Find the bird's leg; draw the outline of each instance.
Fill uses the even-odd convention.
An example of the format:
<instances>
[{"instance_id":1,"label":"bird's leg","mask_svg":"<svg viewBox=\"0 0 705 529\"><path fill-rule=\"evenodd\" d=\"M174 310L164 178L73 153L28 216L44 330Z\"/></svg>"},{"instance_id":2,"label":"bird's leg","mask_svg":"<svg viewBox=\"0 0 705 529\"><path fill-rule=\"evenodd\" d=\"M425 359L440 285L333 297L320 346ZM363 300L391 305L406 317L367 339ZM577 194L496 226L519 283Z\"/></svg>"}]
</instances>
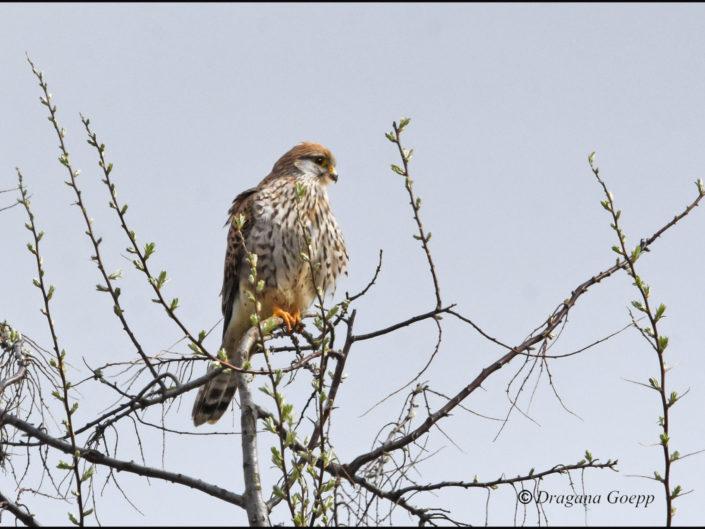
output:
<instances>
[{"instance_id":1,"label":"bird's leg","mask_svg":"<svg viewBox=\"0 0 705 529\"><path fill-rule=\"evenodd\" d=\"M276 306L275 305L274 310L272 315L279 318L283 319L288 331L291 332L293 328L296 324L296 317L280 307ZM299 322L300 320L300 313L299 315Z\"/></svg>"}]
</instances>

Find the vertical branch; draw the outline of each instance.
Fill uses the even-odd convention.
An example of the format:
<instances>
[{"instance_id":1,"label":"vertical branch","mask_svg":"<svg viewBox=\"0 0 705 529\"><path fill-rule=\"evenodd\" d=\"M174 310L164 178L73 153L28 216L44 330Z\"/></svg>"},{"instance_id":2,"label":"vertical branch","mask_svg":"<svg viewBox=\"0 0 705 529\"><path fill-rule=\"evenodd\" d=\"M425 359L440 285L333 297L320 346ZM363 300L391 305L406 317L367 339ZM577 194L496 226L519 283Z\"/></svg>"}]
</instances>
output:
<instances>
[{"instance_id":1,"label":"vertical branch","mask_svg":"<svg viewBox=\"0 0 705 529\"><path fill-rule=\"evenodd\" d=\"M262 488L257 446L257 408L252 398L246 374L237 370L234 375L238 391L240 395L242 464L245 484L245 505L250 526L270 526L269 511L262 497ZM256 296L264 289L264 282L257 279L257 255L247 249L241 230L245 222L244 216L240 215L233 221L238 229L239 241L250 265L250 279L254 292L248 290L244 293L253 304L255 310L250 316L251 327L241 339L233 355L233 365L250 369L250 351L259 343L267 360L270 376L281 377L281 374L273 375L263 337L281 324L281 319L274 317L262 321L260 317L261 305ZM281 400L276 399L280 416L282 416ZM222 348L217 356L221 357L226 354Z\"/></svg>"},{"instance_id":2,"label":"vertical branch","mask_svg":"<svg viewBox=\"0 0 705 529\"><path fill-rule=\"evenodd\" d=\"M680 457L677 451L671 453L669 447L669 410L680 398L676 391L667 396L666 381L668 368L665 361L665 351L668 345L668 337L661 333L658 323L665 314L666 306L662 303L654 310L650 300L650 288L637 273L635 264L645 248L643 241L630 252L627 248L625 235L619 223L621 211L616 209L613 196L600 176L599 168L594 164L594 151L589 157L590 168L602 189L606 198L600 203L612 216L611 227L617 235L619 244L611 248L626 264L625 268L639 293L640 301L632 301L632 306L648 318L649 326L641 327L632 316L632 321L657 354L659 369L658 379L650 378L648 387L658 391L662 412L658 422L662 430L659 439L663 454L664 464L664 475L654 471L654 479L662 483L666 502L666 525L670 527L675 510L672 505L674 499L682 493L681 485L671 489L671 464ZM705 187L699 179L696 183L700 199L705 195Z\"/></svg>"},{"instance_id":3,"label":"vertical branch","mask_svg":"<svg viewBox=\"0 0 705 529\"><path fill-rule=\"evenodd\" d=\"M262 342L262 348L269 374L270 383L272 384L271 394L275 402L279 423L292 425L292 414L293 408L291 404L285 403L283 395L280 391L280 384L282 377L282 370L273 371L269 351ZM292 499L292 484L289 478L289 471L287 467L287 463L286 452L288 444L286 437L278 436L279 444L279 453L273 450L273 461L277 467L281 470L283 478L283 490L277 490L277 495L281 498L285 499L293 521L296 517L295 506Z\"/></svg>"},{"instance_id":4,"label":"vertical branch","mask_svg":"<svg viewBox=\"0 0 705 529\"><path fill-rule=\"evenodd\" d=\"M252 399L246 374L236 371L235 376L240 397L243 468L245 484L245 506L248 516L248 520L251 526L270 526L268 510L262 496L262 489L257 451L257 409ZM255 344L259 333L259 327L252 327L242 338L234 354L234 364L240 366L244 365L250 351Z\"/></svg>"},{"instance_id":5,"label":"vertical branch","mask_svg":"<svg viewBox=\"0 0 705 529\"><path fill-rule=\"evenodd\" d=\"M413 183L409 171L409 163L413 155L413 149L404 149L401 143L401 135L406 126L410 123L410 118L402 118L399 123L393 122L393 133L386 133L386 138L397 146L402 162L402 168L395 164L391 166L392 170L405 178L405 185L413 212L413 216L418 230L418 235L414 235L414 238L420 241L428 262L433 282L436 301L436 309L440 309L442 305L439 282L430 249L428 244L431 238L431 233L426 232L420 217L421 199L415 195L413 188Z\"/></svg>"},{"instance_id":6,"label":"vertical branch","mask_svg":"<svg viewBox=\"0 0 705 529\"><path fill-rule=\"evenodd\" d=\"M77 401L71 405L69 391L71 384L66 375L65 351L60 349L57 335L51 313L50 302L53 296L55 289L53 285L47 286L44 279L43 261L40 255L40 242L45 232L37 231L30 203L28 193L23 183L23 178L19 168L16 168L21 198L20 202L24 207L28 216L28 223L24 225L32 234L34 242L27 245L28 250L34 255L38 277L32 283L40 290L43 301L42 313L46 318L51 336L53 349L55 357L50 363L59 373L61 384L60 391L55 391L51 394L61 402L66 416L63 421L72 449L72 460L71 465L60 461L59 468L71 470L76 483L76 489L75 493L79 516L77 520L73 514L69 513L70 521L77 525L84 526L85 522L85 516L91 512L84 509L84 502L82 482L92 474L91 468L82 476L79 470L79 455L72 417L78 407Z\"/></svg>"},{"instance_id":7,"label":"vertical branch","mask_svg":"<svg viewBox=\"0 0 705 529\"><path fill-rule=\"evenodd\" d=\"M235 221L239 242L246 256L247 261L250 266L250 274L248 279L254 287L254 291L246 291L245 294L254 306L254 312L250 317L251 322L257 331L258 344L263 353L267 367L269 379L272 386L271 393L266 386L262 389L274 399L277 412L280 424L291 424L293 406L285 402L283 394L278 389L283 375L281 370L273 370L269 351L264 342L264 331L261 319L261 303L258 299L258 295L264 290L265 284L264 280L259 279L257 267L258 256L248 251L241 229L244 224L244 218L241 214ZM286 500L292 519L296 518L295 507L292 499L291 484L288 479L288 474L286 453L287 445L286 439L279 437L279 451L272 449L272 459L275 466L283 473L284 491L277 491L279 496ZM247 420L253 419L255 428L257 417L255 408L251 406L251 398L249 394L241 394L241 421L245 421L245 414L247 414ZM236 364L245 367L249 367L249 358L240 357L235 360ZM244 375L237 383L247 386ZM246 410L243 398L249 402ZM258 500L262 500L260 486L260 493ZM265 505L266 513L270 510Z\"/></svg>"},{"instance_id":8,"label":"vertical branch","mask_svg":"<svg viewBox=\"0 0 705 529\"><path fill-rule=\"evenodd\" d=\"M345 365L352 345L354 343L352 331L357 311L354 309L347 321L347 330L346 339L341 354L336 363L336 369L333 375L331 386L327 399L326 406L322 416L315 428L309 443L309 449L315 444L325 425L333 409L338 389L343 379Z\"/></svg>"}]
</instances>

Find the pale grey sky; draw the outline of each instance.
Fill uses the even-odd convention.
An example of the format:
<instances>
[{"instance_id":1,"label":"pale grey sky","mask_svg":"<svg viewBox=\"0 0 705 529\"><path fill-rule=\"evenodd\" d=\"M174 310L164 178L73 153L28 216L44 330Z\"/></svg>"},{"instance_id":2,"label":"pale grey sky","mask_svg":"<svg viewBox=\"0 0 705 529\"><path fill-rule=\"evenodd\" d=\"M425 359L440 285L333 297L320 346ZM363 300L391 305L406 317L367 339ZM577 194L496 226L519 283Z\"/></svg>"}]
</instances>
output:
<instances>
[{"instance_id":1,"label":"pale grey sky","mask_svg":"<svg viewBox=\"0 0 705 529\"><path fill-rule=\"evenodd\" d=\"M29 52L47 76L75 163L84 170L80 180L111 268L127 271L121 285L128 318L151 353L170 346L180 335L154 304L143 280L124 257L127 242L116 224L77 113L84 112L108 147L121 199L130 203L129 218L141 241L157 241L156 263L170 272L169 292L181 299L181 315L193 329L208 328L220 319L219 294L226 232L222 227L231 198L266 175L277 157L300 140L322 141L336 153L341 179L330 191L333 208L343 228L351 258L349 278L339 284L338 295L366 284L374 269L379 248L386 252L379 283L359 305L358 330L371 330L433 308L434 300L423 256L418 246L402 181L388 169L397 154L382 134L403 114L413 117L405 142L416 150L412 168L445 298L501 339L516 344L581 282L613 262L613 235L586 157L593 151L623 213L622 221L633 242L651 233L696 196L693 181L705 176L705 6L699 5L82 5L4 5L0 7L0 189L14 185L14 165L23 168L44 238L44 257L48 278L56 285L55 312L60 338L75 369L134 356L134 350L119 328L107 297L95 291L98 275L62 168L57 162L56 143L23 53ZM624 379L645 380L656 374L656 356L633 330L589 352L552 363L554 380L565 402L582 420L564 412L544 378L530 408L536 424L517 414L495 443L496 423L458 412L443 425L462 452L436 431L428 448L443 450L421 468L427 479L485 480L578 461L587 447L600 459L619 458L620 474L598 470L585 474L589 492L654 493L658 500L646 510L600 504L588 512L588 523L661 523L665 517L660 484L628 476L662 469L660 449L646 446L657 440L658 399ZM672 412L672 447L683 453L705 448L703 309L703 211L696 211L639 263L656 299L669 305L664 330L670 337L671 388L692 391ZM331 434L343 462L368 449L375 431L399 410L401 396L362 418L360 414L419 370L433 347L433 326L428 322L353 349ZM186 488L121 475L122 485L145 516L135 512L110 486L96 506L103 523L243 523L243 511ZM3 255L0 315L43 344L50 343L35 287L22 210L15 208L0 215ZM169 437L164 466L240 491L242 487L238 436ZM625 325L634 291L624 273L599 285L579 303L555 352L569 352ZM444 345L425 379L444 393L454 393L501 353L466 328L446 319ZM673 467L674 483L696 492L677 500L677 524L704 522L705 459L695 457ZM485 492L452 491L415 498L416 505L451 508L462 521L484 523ZM502 417L508 405L503 389L514 370L511 366L494 377L465 403L480 413ZM511 488L492 493L489 523L512 523L515 496ZM23 496L44 523L65 523L67 505ZM583 524L583 509L552 505L545 508L551 523ZM144 449L148 464L161 465L161 435L148 429ZM140 459L129 426L122 430L120 458ZM171 418L173 427L189 428L191 395ZM78 414L79 422L110 402L98 392ZM566 479L550 479L543 487L556 494L570 492ZM0 473L1 492L14 492L11 478ZM227 419L212 431L234 430ZM413 523L400 511L394 520Z\"/></svg>"}]
</instances>

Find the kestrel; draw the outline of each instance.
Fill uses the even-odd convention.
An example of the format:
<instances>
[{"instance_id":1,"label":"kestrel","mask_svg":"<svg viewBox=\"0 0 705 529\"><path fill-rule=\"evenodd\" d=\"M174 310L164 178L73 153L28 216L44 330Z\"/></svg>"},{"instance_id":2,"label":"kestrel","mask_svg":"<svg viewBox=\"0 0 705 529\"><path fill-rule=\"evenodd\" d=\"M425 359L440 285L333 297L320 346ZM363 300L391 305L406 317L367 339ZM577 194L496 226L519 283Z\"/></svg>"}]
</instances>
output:
<instances>
[{"instance_id":1,"label":"kestrel","mask_svg":"<svg viewBox=\"0 0 705 529\"><path fill-rule=\"evenodd\" d=\"M333 154L325 147L316 143L304 142L292 148L277 161L269 175L256 187L240 193L234 200L229 212L229 230L221 295L224 320L222 345L231 361L240 339L251 325L250 317L256 310L246 290L254 290L248 279L252 269L247 259L247 251L257 255L257 277L264 282L264 289L256 296L261 305L260 316L263 320L271 315L282 317L289 331L300 323L302 315L313 302L319 288L324 294L333 290L337 278L346 271L348 257L341 231L329 205L326 186L338 180ZM200 388L191 414L196 427L206 422L215 423L225 412L236 391L235 373L225 371ZM311 248L307 249L307 232ZM239 229L238 221L245 223Z\"/></svg>"}]
</instances>

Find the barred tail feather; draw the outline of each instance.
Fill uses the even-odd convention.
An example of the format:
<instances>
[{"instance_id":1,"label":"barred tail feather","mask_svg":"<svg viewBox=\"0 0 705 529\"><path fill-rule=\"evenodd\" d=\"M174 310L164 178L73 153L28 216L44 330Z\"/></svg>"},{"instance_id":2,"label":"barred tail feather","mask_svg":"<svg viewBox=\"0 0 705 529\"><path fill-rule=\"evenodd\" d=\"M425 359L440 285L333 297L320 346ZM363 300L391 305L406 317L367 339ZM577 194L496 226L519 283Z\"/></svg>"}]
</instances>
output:
<instances>
[{"instance_id":1,"label":"barred tail feather","mask_svg":"<svg viewBox=\"0 0 705 529\"><path fill-rule=\"evenodd\" d=\"M218 421L225 412L234 396L237 388L235 374L231 371L220 374L208 382L200 388L195 401L192 413L193 422L196 427L206 422L212 424ZM214 368L209 366L209 371Z\"/></svg>"},{"instance_id":2,"label":"barred tail feather","mask_svg":"<svg viewBox=\"0 0 705 529\"><path fill-rule=\"evenodd\" d=\"M196 398L192 412L192 417L195 427L207 422L212 424L218 421L225 412L233 398L237 388L236 373L228 369L216 376L200 388ZM236 351L243 335L250 325L249 312L242 310L238 310L238 305L236 301L230 301L224 305L224 321L229 323L224 324L222 347L226 352L229 362L236 362ZM209 363L208 372L218 368Z\"/></svg>"}]
</instances>

